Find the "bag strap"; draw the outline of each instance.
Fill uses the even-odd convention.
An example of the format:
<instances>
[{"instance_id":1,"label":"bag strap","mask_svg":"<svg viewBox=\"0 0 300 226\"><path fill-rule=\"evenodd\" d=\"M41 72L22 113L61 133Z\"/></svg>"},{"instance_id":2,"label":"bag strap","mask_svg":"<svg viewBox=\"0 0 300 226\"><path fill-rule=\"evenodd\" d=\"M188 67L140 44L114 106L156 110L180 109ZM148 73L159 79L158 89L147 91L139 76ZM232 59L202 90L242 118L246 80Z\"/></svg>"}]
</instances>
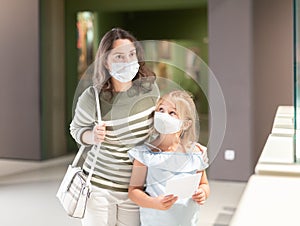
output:
<instances>
[{"instance_id":1,"label":"bag strap","mask_svg":"<svg viewBox=\"0 0 300 226\"><path fill-rule=\"evenodd\" d=\"M99 143L98 145L97 143L96 154L93 161L91 168L86 181L86 185L89 186L90 186L91 183L90 182L92 175L93 174L96 163L97 158L97 154L100 149L101 145L101 143ZM93 87L95 94L96 100L96 104L97 116L98 124L102 122L100 107L99 95L98 91L96 87ZM72 167L76 167L85 149L85 147L86 146L82 145L76 155L72 163Z\"/></svg>"},{"instance_id":2,"label":"bag strap","mask_svg":"<svg viewBox=\"0 0 300 226\"><path fill-rule=\"evenodd\" d=\"M100 149L101 145L101 143L98 143L97 146L95 156L93 160L89 174L86 181L86 185L90 187L91 183L90 183L92 175L93 174L96 163L98 153ZM96 106L97 112L98 124L100 124L102 120L101 115L100 107L99 94L97 88L94 86L93 86L95 94L96 100Z\"/></svg>"},{"instance_id":3,"label":"bag strap","mask_svg":"<svg viewBox=\"0 0 300 226\"><path fill-rule=\"evenodd\" d=\"M72 163L72 167L76 167L84 151L85 147L86 146L82 145L76 155Z\"/></svg>"},{"instance_id":4,"label":"bag strap","mask_svg":"<svg viewBox=\"0 0 300 226\"><path fill-rule=\"evenodd\" d=\"M98 123L100 123L102 121L100 107L99 94L97 89L94 85L93 89L94 87L94 90L96 98L96 105L97 113Z\"/></svg>"}]
</instances>

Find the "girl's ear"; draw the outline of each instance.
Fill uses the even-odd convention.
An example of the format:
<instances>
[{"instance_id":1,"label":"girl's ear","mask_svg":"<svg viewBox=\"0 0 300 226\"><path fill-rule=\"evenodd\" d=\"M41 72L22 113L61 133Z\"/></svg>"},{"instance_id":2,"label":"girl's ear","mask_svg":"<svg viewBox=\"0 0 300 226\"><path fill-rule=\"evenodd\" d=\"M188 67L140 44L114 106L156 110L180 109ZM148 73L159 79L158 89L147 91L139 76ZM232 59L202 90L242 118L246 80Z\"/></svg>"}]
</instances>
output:
<instances>
[{"instance_id":1,"label":"girl's ear","mask_svg":"<svg viewBox=\"0 0 300 226\"><path fill-rule=\"evenodd\" d=\"M182 129L183 131L188 130L186 129L190 129L189 128L192 124L192 120L186 120L183 122Z\"/></svg>"}]
</instances>

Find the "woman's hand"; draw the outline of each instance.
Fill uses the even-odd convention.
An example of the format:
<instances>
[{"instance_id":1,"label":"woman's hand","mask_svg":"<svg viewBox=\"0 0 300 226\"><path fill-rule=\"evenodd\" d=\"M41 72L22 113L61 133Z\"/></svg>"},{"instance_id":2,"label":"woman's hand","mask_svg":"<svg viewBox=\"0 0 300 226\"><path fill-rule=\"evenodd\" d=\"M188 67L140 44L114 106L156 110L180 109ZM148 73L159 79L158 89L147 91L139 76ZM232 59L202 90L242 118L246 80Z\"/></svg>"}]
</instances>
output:
<instances>
[{"instance_id":1,"label":"woman's hand","mask_svg":"<svg viewBox=\"0 0 300 226\"><path fill-rule=\"evenodd\" d=\"M94 144L98 144L104 141L105 136L106 132L106 127L104 123L103 123L100 125L98 124L94 126L92 133L92 140Z\"/></svg>"},{"instance_id":2,"label":"woman's hand","mask_svg":"<svg viewBox=\"0 0 300 226\"><path fill-rule=\"evenodd\" d=\"M154 204L153 208L155 209L162 210L167 210L171 208L173 204L177 201L178 197L173 195L171 195L161 196L163 195L159 196L155 198L153 198L154 203L152 204Z\"/></svg>"},{"instance_id":3,"label":"woman's hand","mask_svg":"<svg viewBox=\"0 0 300 226\"><path fill-rule=\"evenodd\" d=\"M206 199L206 193L204 189L200 187L192 197L192 199L200 205L203 205L205 203Z\"/></svg>"},{"instance_id":4,"label":"woman's hand","mask_svg":"<svg viewBox=\"0 0 300 226\"><path fill-rule=\"evenodd\" d=\"M207 153L207 148L199 143L196 143L196 148L199 149L195 151L199 151L202 152L203 161L206 163L210 162L209 161Z\"/></svg>"}]
</instances>

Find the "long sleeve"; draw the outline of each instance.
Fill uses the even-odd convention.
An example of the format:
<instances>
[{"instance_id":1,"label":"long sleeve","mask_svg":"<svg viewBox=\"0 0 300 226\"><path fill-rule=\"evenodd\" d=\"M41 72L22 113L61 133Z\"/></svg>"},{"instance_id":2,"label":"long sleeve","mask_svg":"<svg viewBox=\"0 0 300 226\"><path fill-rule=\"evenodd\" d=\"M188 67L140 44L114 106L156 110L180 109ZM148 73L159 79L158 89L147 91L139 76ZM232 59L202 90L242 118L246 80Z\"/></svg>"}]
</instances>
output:
<instances>
[{"instance_id":1,"label":"long sleeve","mask_svg":"<svg viewBox=\"0 0 300 226\"><path fill-rule=\"evenodd\" d=\"M92 130L95 124L96 118L96 102L93 87L88 87L82 94L78 99L78 101L76 105L75 112L73 119L70 125L70 131L71 135L77 143L88 146L86 145L88 144L83 143L82 139L82 134L87 130Z\"/></svg>"}]
</instances>

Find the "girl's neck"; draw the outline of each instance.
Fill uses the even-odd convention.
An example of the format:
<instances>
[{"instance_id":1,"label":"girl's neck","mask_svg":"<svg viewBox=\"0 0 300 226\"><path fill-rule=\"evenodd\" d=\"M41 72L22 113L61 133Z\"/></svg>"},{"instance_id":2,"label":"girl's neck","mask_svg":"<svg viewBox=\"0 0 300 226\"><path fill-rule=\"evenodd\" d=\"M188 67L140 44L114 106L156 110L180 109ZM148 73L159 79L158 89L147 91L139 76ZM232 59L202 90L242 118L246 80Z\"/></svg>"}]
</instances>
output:
<instances>
[{"instance_id":1,"label":"girl's neck","mask_svg":"<svg viewBox=\"0 0 300 226\"><path fill-rule=\"evenodd\" d=\"M170 137L168 138L164 136L164 137L161 136L156 139L156 140L152 142L152 145L155 147L159 150L163 152L174 152L178 151L179 143L180 140L175 138L175 137L170 138Z\"/></svg>"}]
</instances>

